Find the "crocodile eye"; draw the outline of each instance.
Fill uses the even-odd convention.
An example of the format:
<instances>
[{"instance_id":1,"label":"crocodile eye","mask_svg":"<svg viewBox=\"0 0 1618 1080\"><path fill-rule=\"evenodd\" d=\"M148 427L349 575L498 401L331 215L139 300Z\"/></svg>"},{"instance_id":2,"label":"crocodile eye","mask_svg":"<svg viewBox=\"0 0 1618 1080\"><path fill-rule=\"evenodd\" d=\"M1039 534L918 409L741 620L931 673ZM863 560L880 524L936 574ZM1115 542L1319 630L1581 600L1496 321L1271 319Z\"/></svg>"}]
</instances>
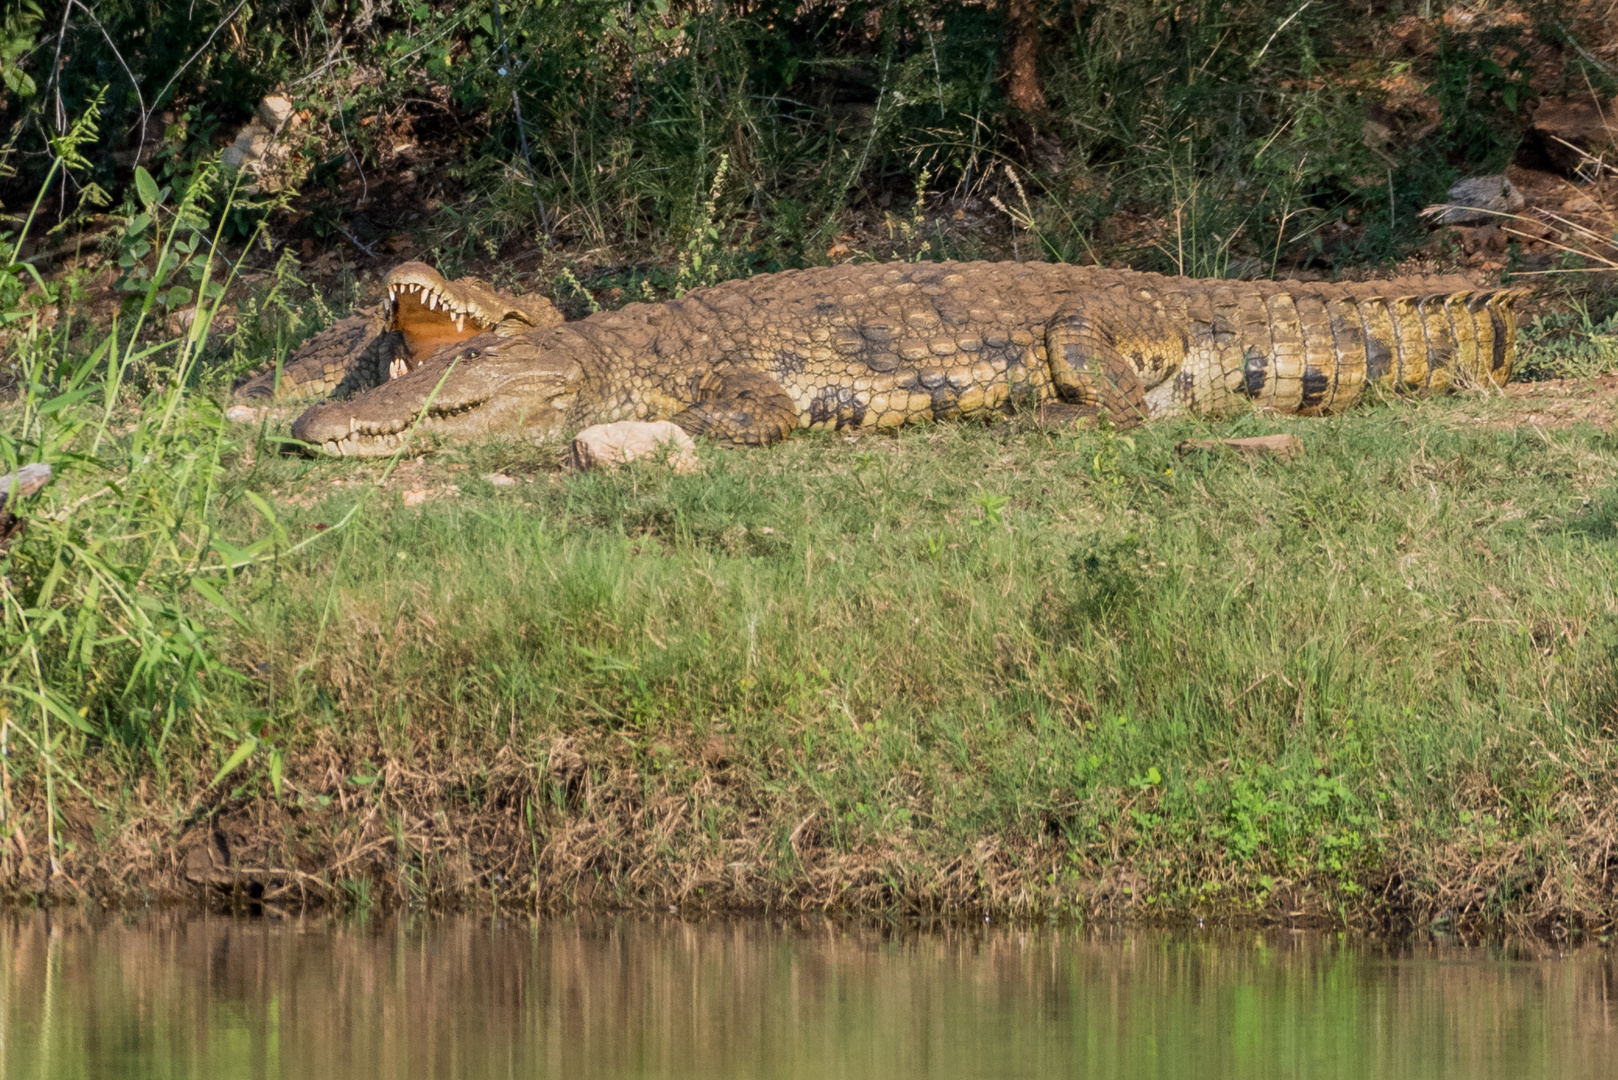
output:
<instances>
[{"instance_id":1,"label":"crocodile eye","mask_svg":"<svg viewBox=\"0 0 1618 1080\"><path fill-rule=\"evenodd\" d=\"M481 353L481 349L474 347L464 351L461 358L466 359L470 359L477 358Z\"/></svg>"}]
</instances>

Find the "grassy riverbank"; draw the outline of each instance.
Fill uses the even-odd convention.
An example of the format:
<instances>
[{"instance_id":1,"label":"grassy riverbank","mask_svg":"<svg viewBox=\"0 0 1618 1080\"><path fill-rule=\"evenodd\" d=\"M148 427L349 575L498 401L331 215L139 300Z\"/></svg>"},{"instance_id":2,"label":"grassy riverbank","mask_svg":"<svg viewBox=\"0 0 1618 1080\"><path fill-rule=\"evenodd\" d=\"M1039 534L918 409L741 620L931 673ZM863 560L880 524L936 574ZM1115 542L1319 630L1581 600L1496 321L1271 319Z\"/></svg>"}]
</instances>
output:
<instances>
[{"instance_id":1,"label":"grassy riverbank","mask_svg":"<svg viewBox=\"0 0 1618 1080\"><path fill-rule=\"evenodd\" d=\"M1055 435L1026 426L938 426L888 438L807 437L764 452L707 451L705 473L563 476L551 452L492 445L386 466L277 457L249 429L213 427L206 402L187 404L219 469L181 534L264 542L257 563L172 599L217 659L171 716L119 712L117 653L83 689L85 716L26 750L27 714L12 712L6 890L15 897L90 895L136 901L240 881L246 894L345 902L835 907L870 912L1311 917L1356 923L1445 920L1602 927L1614 918L1618 777L1618 439L1594 426L1546 430L1508 423L1506 400L1480 397L1381 406L1326 420L1151 425L1129 436ZM1173 453L1181 437L1280 431L1303 435L1308 453L1295 464ZM56 524L35 530L11 557L14 596L39 586ZM57 761L56 877L47 872L46 758ZM58 507L87 494L95 478L69 470L48 497Z\"/></svg>"}]
</instances>

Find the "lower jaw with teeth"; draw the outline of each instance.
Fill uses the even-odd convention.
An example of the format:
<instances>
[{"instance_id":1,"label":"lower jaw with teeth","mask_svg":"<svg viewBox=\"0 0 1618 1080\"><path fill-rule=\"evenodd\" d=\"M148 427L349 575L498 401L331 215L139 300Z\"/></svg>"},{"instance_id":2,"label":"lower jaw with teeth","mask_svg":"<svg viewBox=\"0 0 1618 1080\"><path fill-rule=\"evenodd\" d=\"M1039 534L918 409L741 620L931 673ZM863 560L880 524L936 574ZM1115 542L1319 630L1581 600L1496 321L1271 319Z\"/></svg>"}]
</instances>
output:
<instances>
[{"instance_id":1,"label":"lower jaw with teeth","mask_svg":"<svg viewBox=\"0 0 1618 1080\"><path fill-rule=\"evenodd\" d=\"M395 450L403 443L405 433L401 432L396 434L372 435L360 433L353 433L339 440L328 440L322 444L322 449L327 453L334 456L362 455L364 451L374 451L379 449L385 451Z\"/></svg>"}]
</instances>

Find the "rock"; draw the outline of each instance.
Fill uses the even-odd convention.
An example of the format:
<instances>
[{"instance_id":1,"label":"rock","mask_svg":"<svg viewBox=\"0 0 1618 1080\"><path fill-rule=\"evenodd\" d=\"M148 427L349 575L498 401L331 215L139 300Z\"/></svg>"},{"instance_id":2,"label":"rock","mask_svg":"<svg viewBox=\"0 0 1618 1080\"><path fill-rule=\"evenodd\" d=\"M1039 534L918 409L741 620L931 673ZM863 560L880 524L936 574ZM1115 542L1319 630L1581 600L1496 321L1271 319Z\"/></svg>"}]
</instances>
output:
<instances>
[{"instance_id":1,"label":"rock","mask_svg":"<svg viewBox=\"0 0 1618 1080\"><path fill-rule=\"evenodd\" d=\"M518 480L510 475L502 473L483 474L482 479L491 484L498 487L511 486L518 484Z\"/></svg>"},{"instance_id":2,"label":"rock","mask_svg":"<svg viewBox=\"0 0 1618 1080\"><path fill-rule=\"evenodd\" d=\"M243 188L249 194L262 190L278 190L292 179L288 173L289 157L287 149L277 143L277 136L292 125L297 118L291 99L281 94L271 94L262 99L255 111L254 119L240 129L233 143L222 152L221 160L228 167L248 174L252 181Z\"/></svg>"},{"instance_id":3,"label":"rock","mask_svg":"<svg viewBox=\"0 0 1618 1080\"><path fill-rule=\"evenodd\" d=\"M1562 204L1561 212L1571 214L1586 214L1595 212L1601 209L1600 204L1587 195L1578 195Z\"/></svg>"},{"instance_id":4,"label":"rock","mask_svg":"<svg viewBox=\"0 0 1618 1080\"><path fill-rule=\"evenodd\" d=\"M404 493L402 497L403 503L406 507L413 507L422 505L426 500L428 496L428 492L424 489L412 489Z\"/></svg>"},{"instance_id":5,"label":"rock","mask_svg":"<svg viewBox=\"0 0 1618 1080\"><path fill-rule=\"evenodd\" d=\"M255 113L257 123L272 134L278 134L294 115L294 106L291 98L278 94L271 94L262 99Z\"/></svg>"},{"instance_id":6,"label":"rock","mask_svg":"<svg viewBox=\"0 0 1618 1080\"><path fill-rule=\"evenodd\" d=\"M1181 457L1196 451L1212 452L1221 449L1234 450L1247 456L1258 457L1270 456L1283 461L1291 461L1301 457L1304 447L1301 438L1290 434L1279 434L1267 436L1219 440L1211 439L1201 439L1185 440L1176 445L1176 451Z\"/></svg>"},{"instance_id":7,"label":"rock","mask_svg":"<svg viewBox=\"0 0 1618 1080\"><path fill-rule=\"evenodd\" d=\"M1454 225L1471 225L1499 222L1501 214L1515 213L1524 207L1525 199L1505 175L1491 175L1463 179L1455 183L1447 193L1447 204L1428 207L1421 212L1423 216L1431 217L1437 224Z\"/></svg>"},{"instance_id":8,"label":"rock","mask_svg":"<svg viewBox=\"0 0 1618 1080\"><path fill-rule=\"evenodd\" d=\"M569 450L567 465L578 472L604 466L610 466L645 458L659 459L679 473L694 473L699 467L695 444L688 433L670 421L620 421L613 423L589 427L578 433Z\"/></svg>"},{"instance_id":9,"label":"rock","mask_svg":"<svg viewBox=\"0 0 1618 1080\"><path fill-rule=\"evenodd\" d=\"M258 423L262 411L246 405L237 404L226 409L224 415L227 420L237 423L249 424Z\"/></svg>"},{"instance_id":10,"label":"rock","mask_svg":"<svg viewBox=\"0 0 1618 1080\"><path fill-rule=\"evenodd\" d=\"M52 480L52 467L41 462L24 466L15 472L0 476L0 552L26 531L27 521L11 512L10 507L20 500L36 493Z\"/></svg>"},{"instance_id":11,"label":"rock","mask_svg":"<svg viewBox=\"0 0 1618 1080\"><path fill-rule=\"evenodd\" d=\"M0 476L0 511L11 501L27 497L38 492L51 480L53 471L50 465L41 462L24 466L15 472Z\"/></svg>"},{"instance_id":12,"label":"rock","mask_svg":"<svg viewBox=\"0 0 1618 1080\"><path fill-rule=\"evenodd\" d=\"M1537 150L1550 165L1564 174L1594 181L1605 171L1618 170L1618 99L1600 104L1593 98L1578 99L1546 99L1536 109L1525 140L1530 150Z\"/></svg>"}]
</instances>

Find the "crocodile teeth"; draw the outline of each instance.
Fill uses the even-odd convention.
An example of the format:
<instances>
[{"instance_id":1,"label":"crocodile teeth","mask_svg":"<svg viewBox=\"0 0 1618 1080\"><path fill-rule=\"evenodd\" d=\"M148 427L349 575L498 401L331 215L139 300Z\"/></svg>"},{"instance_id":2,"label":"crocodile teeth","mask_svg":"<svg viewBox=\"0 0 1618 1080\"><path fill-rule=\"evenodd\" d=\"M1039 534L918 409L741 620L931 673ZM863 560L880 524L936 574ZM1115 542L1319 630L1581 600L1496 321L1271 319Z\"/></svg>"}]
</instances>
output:
<instances>
[{"instance_id":1,"label":"crocodile teeth","mask_svg":"<svg viewBox=\"0 0 1618 1080\"><path fill-rule=\"evenodd\" d=\"M343 452L339 443L335 440L329 440L323 444L323 448L327 453L338 456L343 456Z\"/></svg>"},{"instance_id":2,"label":"crocodile teeth","mask_svg":"<svg viewBox=\"0 0 1618 1080\"><path fill-rule=\"evenodd\" d=\"M427 305L430 310L437 310L439 306L437 293L428 293L427 300Z\"/></svg>"}]
</instances>

